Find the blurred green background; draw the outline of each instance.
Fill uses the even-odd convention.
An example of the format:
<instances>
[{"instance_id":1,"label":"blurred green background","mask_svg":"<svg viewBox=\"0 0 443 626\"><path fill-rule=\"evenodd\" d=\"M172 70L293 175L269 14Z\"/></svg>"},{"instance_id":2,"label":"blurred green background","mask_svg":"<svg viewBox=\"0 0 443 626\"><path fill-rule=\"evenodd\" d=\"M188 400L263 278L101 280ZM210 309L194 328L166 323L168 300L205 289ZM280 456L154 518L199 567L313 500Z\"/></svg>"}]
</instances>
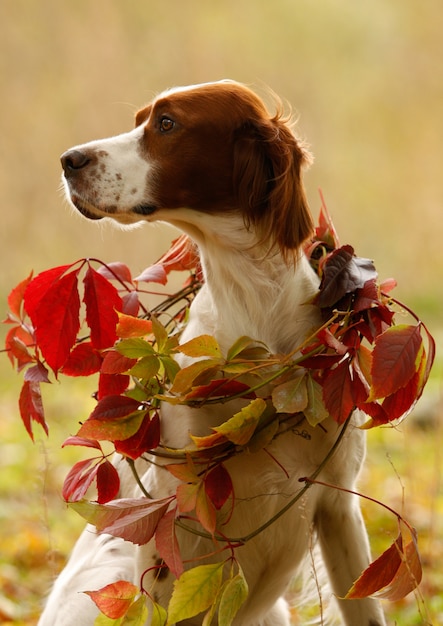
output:
<instances>
[{"instance_id":1,"label":"blurred green background","mask_svg":"<svg viewBox=\"0 0 443 626\"><path fill-rule=\"evenodd\" d=\"M32 270L36 272L87 256L124 261L137 273L160 255L175 233L166 226L146 227L130 232L86 221L68 209L60 191L59 155L70 146L130 129L135 111L163 88L230 77L242 81L266 95L266 85L292 104L299 117L299 133L308 140L316 160L304 178L311 207L317 216L321 188L343 244L351 242L359 255L374 258L381 278L393 276L399 281L395 295L417 311L441 343L443 256L441 252L443 196L443 6L441 0L267 0L171 0L167 3L156 0L0 0L0 260L0 296L4 315L8 291ZM61 443L90 409L92 385L67 380L44 391L52 434L49 441L39 435L33 447L19 421L16 404L21 382L3 357L0 364L0 623L35 624L39 600L63 561L83 523L60 502L62 479L80 451L58 451ZM387 608L391 624L443 624L442 571L443 545L442 445L443 439L440 396L441 365L438 361L427 393L414 414L402 427L370 434L369 457L360 489L405 513L418 530L426 575L419 594ZM396 533L395 522L380 509L364 504L375 552L383 551ZM294 609L294 624L300 623L301 614Z\"/></svg>"}]
</instances>

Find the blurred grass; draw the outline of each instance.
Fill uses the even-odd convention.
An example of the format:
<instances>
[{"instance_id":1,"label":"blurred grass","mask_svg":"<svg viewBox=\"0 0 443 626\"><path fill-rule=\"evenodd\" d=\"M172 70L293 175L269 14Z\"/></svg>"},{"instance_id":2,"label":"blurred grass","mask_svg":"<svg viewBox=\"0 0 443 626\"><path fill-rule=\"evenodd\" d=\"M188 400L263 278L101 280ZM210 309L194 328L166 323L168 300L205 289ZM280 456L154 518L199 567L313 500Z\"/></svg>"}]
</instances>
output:
<instances>
[{"instance_id":1,"label":"blurred grass","mask_svg":"<svg viewBox=\"0 0 443 626\"><path fill-rule=\"evenodd\" d=\"M256 86L264 95L266 85L293 104L299 116L299 131L310 143L316 159L306 178L307 193L315 214L319 205L317 189L321 187L343 243L352 243L360 255L374 258L381 277L396 276L399 284L395 295L415 309L441 341L443 255L441 249L443 187L442 164L443 117L442 112L443 10L440 0L424 0L420 3L383 0L361 3L350 0L276 0L268 2L226 0L210 2L172 0L166 5L158 0L78 0L74 3L51 0L0 0L0 196L2 220L0 231L0 298L3 303L9 290L32 270L38 271L87 256L127 262L136 273L160 255L174 234L168 227L147 227L129 232L87 222L68 211L59 191L59 154L72 145L129 129L136 109L165 87L230 77ZM62 504L59 493L63 478L78 451L58 450L62 440L88 412L90 389L72 380L46 390L52 431L48 441L40 437L33 447L19 422L16 405L20 384L4 359L0 360L0 624L8 613L16 618L15 624L34 624L39 600L67 554L83 523ZM426 398L399 432L386 429L371 433L368 460L361 491L406 511L409 520L418 527L425 572L422 590L425 608L412 597L388 609L391 624L443 623L442 574L442 425L440 400L441 366L439 362ZM397 528L380 508L363 504L377 554L386 548Z\"/></svg>"}]
</instances>

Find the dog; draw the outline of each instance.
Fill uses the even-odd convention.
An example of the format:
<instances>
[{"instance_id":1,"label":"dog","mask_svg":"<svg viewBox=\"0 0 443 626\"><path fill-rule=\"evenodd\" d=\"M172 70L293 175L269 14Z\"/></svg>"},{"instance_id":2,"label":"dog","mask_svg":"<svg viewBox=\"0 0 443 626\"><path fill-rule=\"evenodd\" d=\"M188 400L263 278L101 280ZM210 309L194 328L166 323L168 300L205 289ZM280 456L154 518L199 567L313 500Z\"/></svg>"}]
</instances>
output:
<instances>
[{"instance_id":1,"label":"dog","mask_svg":"<svg viewBox=\"0 0 443 626\"><path fill-rule=\"evenodd\" d=\"M108 217L124 225L140 222L168 222L188 234L198 247L205 282L192 304L181 343L203 334L214 335L224 352L243 334L265 343L273 353L290 353L321 325L319 310L312 302L320 284L303 251L303 245L312 234L313 224L302 183L302 169L311 159L302 141L297 139L279 104L277 113L271 115L260 98L250 88L230 80L166 90L137 113L135 128L121 135L76 146L61 156L68 199L77 210L92 221ZM284 597L292 578L305 567L312 535L318 539L329 582L338 604L343 623L349 626L383 626L386 622L377 599L342 600L348 590L370 562L368 539L356 496L317 485L311 487L301 500L265 530L235 552L250 590L233 623L237 626L290 626L290 612ZM231 537L244 536L276 514L300 488L299 478L312 474L330 450L342 427L328 417L319 428L303 423L304 436L293 429L274 439L265 450L233 456L226 464L233 481L236 505L222 532ZM39 626L92 626L99 611L90 598L81 592L100 588L121 578L139 584L144 571L143 586L149 590L159 573L150 569L159 559L153 540L141 547L96 531L89 525L77 543L67 565L55 583L40 620ZM162 406L162 444L175 448L191 446L190 434L205 435L240 409L237 400L216 407ZM353 490L365 455L365 432L358 428L363 417L355 413L339 447L319 475L322 480ZM144 463L142 482L155 499L175 493L177 480L157 464ZM179 541L185 562L214 552L213 543L178 528ZM115 462L121 477L120 498L140 494L133 485L126 462L117 456ZM166 607L172 592L173 576L166 569L155 587L155 599ZM201 615L181 622L189 626L203 623Z\"/></svg>"}]
</instances>

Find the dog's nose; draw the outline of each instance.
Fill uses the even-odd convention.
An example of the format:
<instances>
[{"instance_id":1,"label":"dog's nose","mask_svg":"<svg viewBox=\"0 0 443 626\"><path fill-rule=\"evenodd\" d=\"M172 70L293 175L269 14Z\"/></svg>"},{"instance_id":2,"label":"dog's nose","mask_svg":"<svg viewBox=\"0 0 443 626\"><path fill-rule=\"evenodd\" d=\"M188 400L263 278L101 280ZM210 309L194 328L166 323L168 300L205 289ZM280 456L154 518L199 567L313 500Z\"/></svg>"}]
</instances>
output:
<instances>
[{"instance_id":1,"label":"dog's nose","mask_svg":"<svg viewBox=\"0 0 443 626\"><path fill-rule=\"evenodd\" d=\"M62 154L61 159L61 163L64 171L67 173L82 169L91 161L90 157L85 153L79 150L71 149Z\"/></svg>"}]
</instances>

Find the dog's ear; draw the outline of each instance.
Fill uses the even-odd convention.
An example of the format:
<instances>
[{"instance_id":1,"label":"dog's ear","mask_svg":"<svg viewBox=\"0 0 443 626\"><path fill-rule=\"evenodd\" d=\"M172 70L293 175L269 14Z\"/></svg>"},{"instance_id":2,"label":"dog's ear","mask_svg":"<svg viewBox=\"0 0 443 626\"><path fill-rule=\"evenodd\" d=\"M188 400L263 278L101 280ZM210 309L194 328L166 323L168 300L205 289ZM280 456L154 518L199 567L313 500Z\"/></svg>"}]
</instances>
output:
<instances>
[{"instance_id":1,"label":"dog's ear","mask_svg":"<svg viewBox=\"0 0 443 626\"><path fill-rule=\"evenodd\" d=\"M313 223L301 180L301 170L303 165L309 161L309 156L297 141L287 124L277 116L272 119L263 119L252 121L238 130L234 151L234 185L247 225L253 225L257 230L261 239L279 247L284 257L289 260L300 246L313 233Z\"/></svg>"}]
</instances>

